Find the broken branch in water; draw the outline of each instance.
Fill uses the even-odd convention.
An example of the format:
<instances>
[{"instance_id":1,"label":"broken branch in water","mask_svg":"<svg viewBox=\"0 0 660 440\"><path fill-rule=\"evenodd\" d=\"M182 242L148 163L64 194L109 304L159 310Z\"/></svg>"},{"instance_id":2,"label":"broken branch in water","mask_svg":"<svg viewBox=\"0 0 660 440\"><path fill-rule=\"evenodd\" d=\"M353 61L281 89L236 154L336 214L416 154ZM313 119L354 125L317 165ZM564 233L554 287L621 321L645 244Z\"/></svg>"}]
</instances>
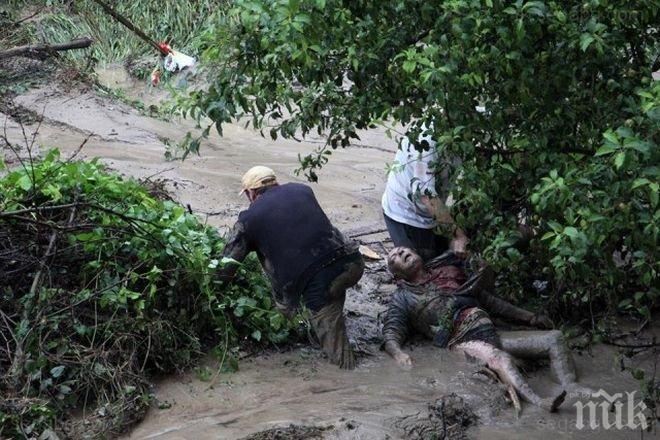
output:
<instances>
[{"instance_id":1,"label":"broken branch in water","mask_svg":"<svg viewBox=\"0 0 660 440\"><path fill-rule=\"evenodd\" d=\"M34 56L38 57L43 56L47 56L54 52L75 49L79 49L89 47L94 41L89 37L83 37L65 43L53 44L39 44L19 46L6 50L0 52L0 59L8 58L18 56Z\"/></svg>"}]
</instances>

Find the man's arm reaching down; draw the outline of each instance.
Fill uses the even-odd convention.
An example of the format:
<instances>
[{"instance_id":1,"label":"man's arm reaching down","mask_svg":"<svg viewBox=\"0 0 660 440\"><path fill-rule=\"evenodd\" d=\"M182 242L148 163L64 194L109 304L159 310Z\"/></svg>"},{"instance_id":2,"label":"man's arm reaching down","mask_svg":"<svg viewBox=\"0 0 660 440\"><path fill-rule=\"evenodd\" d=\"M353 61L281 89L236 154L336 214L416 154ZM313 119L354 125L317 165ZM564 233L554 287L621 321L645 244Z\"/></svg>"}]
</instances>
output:
<instances>
[{"instance_id":1,"label":"man's arm reaching down","mask_svg":"<svg viewBox=\"0 0 660 440\"><path fill-rule=\"evenodd\" d=\"M239 263L243 261L250 251L248 243L244 233L244 229L242 224L240 221L235 224L227 238L227 241L225 247L222 252L221 258L234 260ZM232 280L239 266L237 263L229 261L223 264L216 272L216 280L227 283Z\"/></svg>"},{"instance_id":2,"label":"man's arm reaching down","mask_svg":"<svg viewBox=\"0 0 660 440\"><path fill-rule=\"evenodd\" d=\"M453 235L450 245L450 249L454 251L459 257L464 258L467 256L467 245L469 241L468 237L461 228L457 227L450 213L449 207L438 197L430 197L425 195L420 199L439 224L446 226L448 226L453 229Z\"/></svg>"}]
</instances>

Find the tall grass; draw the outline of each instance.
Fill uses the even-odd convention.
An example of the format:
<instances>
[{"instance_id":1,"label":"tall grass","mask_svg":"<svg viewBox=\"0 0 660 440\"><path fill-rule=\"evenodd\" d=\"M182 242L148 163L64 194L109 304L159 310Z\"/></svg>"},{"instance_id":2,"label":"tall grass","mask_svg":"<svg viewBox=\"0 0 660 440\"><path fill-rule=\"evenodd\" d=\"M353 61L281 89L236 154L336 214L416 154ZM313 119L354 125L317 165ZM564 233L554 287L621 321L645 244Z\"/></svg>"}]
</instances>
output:
<instances>
[{"instance_id":1,"label":"tall grass","mask_svg":"<svg viewBox=\"0 0 660 440\"><path fill-rule=\"evenodd\" d=\"M43 5L45 9L26 26L34 26L36 40L58 43L80 36L90 36L96 41L89 49L69 52L65 55L78 61L91 59L102 64L124 60L128 58L154 53L153 49L103 11L99 6L90 0L43 0L39 2L29 2L21 0L8 0L4 8L23 9L25 15ZM156 41L168 41L176 48L183 51L193 50L199 37L203 30L207 21L217 10L225 10L231 0L203 0L187 1L165 0L118 0L110 3L116 11L123 15Z\"/></svg>"}]
</instances>

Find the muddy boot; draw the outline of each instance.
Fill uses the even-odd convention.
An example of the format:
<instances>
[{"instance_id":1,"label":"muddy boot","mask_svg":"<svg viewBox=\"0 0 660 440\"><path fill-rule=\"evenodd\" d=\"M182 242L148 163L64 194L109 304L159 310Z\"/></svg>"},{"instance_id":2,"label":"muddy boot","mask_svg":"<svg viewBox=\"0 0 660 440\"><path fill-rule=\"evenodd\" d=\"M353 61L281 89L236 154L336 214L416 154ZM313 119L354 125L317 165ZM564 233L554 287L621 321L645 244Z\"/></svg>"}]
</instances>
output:
<instances>
[{"instance_id":1,"label":"muddy boot","mask_svg":"<svg viewBox=\"0 0 660 440\"><path fill-rule=\"evenodd\" d=\"M559 407L561 406L565 399L567 394L566 391L562 391L560 394L553 398L545 398L540 401L538 405L542 408L550 412L556 412Z\"/></svg>"},{"instance_id":2,"label":"muddy boot","mask_svg":"<svg viewBox=\"0 0 660 440\"><path fill-rule=\"evenodd\" d=\"M343 314L343 301L329 304L321 309L311 317L311 324L317 336L322 349L329 358L332 363L340 366L340 368L351 370L355 368L356 363L354 354L347 337L346 332L345 322Z\"/></svg>"}]
</instances>

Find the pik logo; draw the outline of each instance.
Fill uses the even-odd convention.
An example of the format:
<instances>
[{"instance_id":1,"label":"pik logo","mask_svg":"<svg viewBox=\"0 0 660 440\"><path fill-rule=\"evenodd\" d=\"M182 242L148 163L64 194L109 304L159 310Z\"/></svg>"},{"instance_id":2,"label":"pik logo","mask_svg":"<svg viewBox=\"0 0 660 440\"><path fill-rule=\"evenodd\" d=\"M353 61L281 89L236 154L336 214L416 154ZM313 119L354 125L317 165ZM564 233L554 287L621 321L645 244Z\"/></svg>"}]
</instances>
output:
<instances>
[{"instance_id":1,"label":"pik logo","mask_svg":"<svg viewBox=\"0 0 660 440\"><path fill-rule=\"evenodd\" d=\"M613 429L620 430L626 428L633 430L640 428L643 430L648 430L649 422L647 416L648 407L641 399L636 403L635 396L636 392L625 392L626 400L624 404L624 393L618 393L611 395L601 389L596 393L591 395L586 404L584 401L578 401L573 405L577 408L576 428L580 430L587 428L594 430L601 428L606 430ZM587 418L587 422L585 425L585 412Z\"/></svg>"}]
</instances>

